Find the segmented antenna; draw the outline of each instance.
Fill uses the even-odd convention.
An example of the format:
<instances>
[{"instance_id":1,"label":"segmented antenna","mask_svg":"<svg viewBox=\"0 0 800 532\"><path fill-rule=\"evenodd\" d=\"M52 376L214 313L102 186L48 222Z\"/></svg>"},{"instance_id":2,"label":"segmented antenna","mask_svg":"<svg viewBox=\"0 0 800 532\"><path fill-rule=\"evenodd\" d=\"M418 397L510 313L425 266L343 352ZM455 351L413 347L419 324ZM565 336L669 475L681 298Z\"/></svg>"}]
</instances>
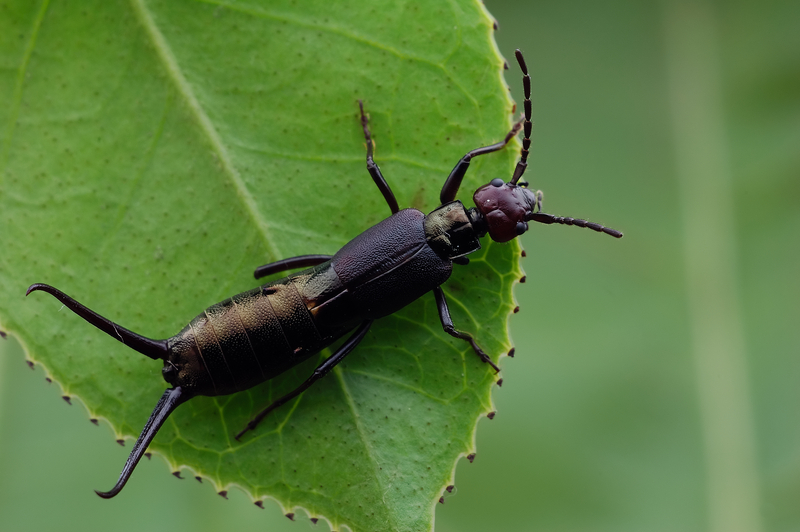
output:
<instances>
[{"instance_id":1,"label":"segmented antenna","mask_svg":"<svg viewBox=\"0 0 800 532\"><path fill-rule=\"evenodd\" d=\"M622 232L606 227L599 224L581 219L576 219L569 217L561 217L539 212L529 214L527 219L533 221L546 224L559 224L575 226L591 229L595 231L607 234L616 238L623 238Z\"/></svg>"},{"instance_id":2,"label":"segmented antenna","mask_svg":"<svg viewBox=\"0 0 800 532\"><path fill-rule=\"evenodd\" d=\"M530 138L532 130L532 122L531 81L525 61L520 50L518 48L515 52L516 58L523 73L524 103L524 137L522 143L521 156L510 182L515 185L524 173L527 167L527 159L531 142Z\"/></svg>"}]
</instances>

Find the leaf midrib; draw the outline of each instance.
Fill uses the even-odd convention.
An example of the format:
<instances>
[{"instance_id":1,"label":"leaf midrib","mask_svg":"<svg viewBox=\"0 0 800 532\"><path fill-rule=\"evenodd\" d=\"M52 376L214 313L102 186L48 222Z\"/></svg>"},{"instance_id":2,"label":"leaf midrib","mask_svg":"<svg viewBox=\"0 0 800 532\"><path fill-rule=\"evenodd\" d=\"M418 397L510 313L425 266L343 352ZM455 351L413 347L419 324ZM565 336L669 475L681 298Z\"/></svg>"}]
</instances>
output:
<instances>
[{"instance_id":1,"label":"leaf midrib","mask_svg":"<svg viewBox=\"0 0 800 532\"><path fill-rule=\"evenodd\" d=\"M261 214L252 195L246 186L232 160L225 144L197 99L190 84L184 75L172 51L143 0L130 0L133 10L145 31L177 92L196 121L218 159L225 175L231 182L248 216L253 222L269 255L274 258L282 255L270 233L268 224Z\"/></svg>"}]
</instances>

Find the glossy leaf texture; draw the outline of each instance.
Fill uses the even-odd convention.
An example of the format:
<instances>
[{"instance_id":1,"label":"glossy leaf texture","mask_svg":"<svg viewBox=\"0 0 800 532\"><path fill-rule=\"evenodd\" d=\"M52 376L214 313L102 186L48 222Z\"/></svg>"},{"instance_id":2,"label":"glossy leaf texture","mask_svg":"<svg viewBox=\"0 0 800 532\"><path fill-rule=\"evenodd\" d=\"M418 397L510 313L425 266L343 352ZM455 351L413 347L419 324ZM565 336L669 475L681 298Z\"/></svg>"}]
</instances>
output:
<instances>
[{"instance_id":1,"label":"glossy leaf texture","mask_svg":"<svg viewBox=\"0 0 800 532\"><path fill-rule=\"evenodd\" d=\"M512 104L501 74L503 62L492 43L492 20L477 2L399 3L188 2L135 0L130 2L18 2L3 5L0 91L2 147L0 157L0 328L18 338L32 361L43 366L65 395L85 403L90 419L108 419L118 439L136 437L165 386L157 364L94 329L44 293L23 297L29 283L50 283L123 326L152 338L170 337L207 306L259 284L251 276L257 265L300 254L332 252L390 212L366 171L357 100L364 99L376 143L376 158L402 206L434 209L445 177L463 152L501 139L509 129ZM317 359L248 392L217 398L197 398L178 408L151 446L176 471L210 480L218 492L240 486L256 500L275 498L287 513L300 507L338 530L430 530L435 502L452 479L457 458L473 452L476 420L493 409L489 392L498 377L467 346L442 332L432 295L377 323L361 346L339 368L296 401L280 409L240 444L231 439L253 413L298 384L313 368ZM486 245L467 268L458 268L445 288L456 325L472 333L496 360L510 349L506 321L513 308L511 285L520 277L518 245ZM473 190L494 177L510 176L517 148L475 160L459 196L467 202ZM108 485L90 487L108 490L119 471L109 470Z\"/></svg>"}]
</instances>

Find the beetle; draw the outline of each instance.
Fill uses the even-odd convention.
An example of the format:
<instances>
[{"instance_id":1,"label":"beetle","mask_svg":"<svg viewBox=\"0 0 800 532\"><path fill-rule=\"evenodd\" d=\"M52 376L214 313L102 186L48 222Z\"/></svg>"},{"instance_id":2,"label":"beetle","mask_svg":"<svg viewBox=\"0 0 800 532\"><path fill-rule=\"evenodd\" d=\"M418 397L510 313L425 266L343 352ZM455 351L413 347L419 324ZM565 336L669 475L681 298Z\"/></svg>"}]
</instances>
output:
<instances>
[{"instance_id":1,"label":"beetle","mask_svg":"<svg viewBox=\"0 0 800 532\"><path fill-rule=\"evenodd\" d=\"M469 151L459 160L441 188L440 206L427 215L417 209L400 209L393 193L373 158L373 143L363 103L359 101L361 124L367 147L366 167L393 214L360 234L333 255L306 255L284 259L256 268L255 279L296 268L306 269L234 296L206 309L177 334L166 340L155 340L139 335L103 317L52 286L40 283L29 286L26 295L36 291L48 292L89 323L151 359L163 361L162 376L171 387L164 392L134 446L115 486L107 492L95 491L100 497L111 498L119 493L165 420L178 406L193 397L225 395L245 390L285 372L350 333L349 337L297 388L276 400L251 419L235 439L254 429L271 411L302 393L344 359L362 341L374 320L392 314L428 292L433 292L443 330L454 337L469 342L476 355L498 373L499 369L469 334L455 329L441 285L450 277L454 264L468 265L467 255L480 249L480 239L488 234L495 242L507 242L526 232L530 221L580 226L620 238L620 232L592 222L542 213L542 192L528 189L528 183L520 180L526 169L532 128L531 81L522 53L518 49L515 55L523 74L524 114L502 141ZM508 183L497 177L474 192L475 207L468 209L455 197L473 158L503 149L522 129L523 137L520 158Z\"/></svg>"}]
</instances>

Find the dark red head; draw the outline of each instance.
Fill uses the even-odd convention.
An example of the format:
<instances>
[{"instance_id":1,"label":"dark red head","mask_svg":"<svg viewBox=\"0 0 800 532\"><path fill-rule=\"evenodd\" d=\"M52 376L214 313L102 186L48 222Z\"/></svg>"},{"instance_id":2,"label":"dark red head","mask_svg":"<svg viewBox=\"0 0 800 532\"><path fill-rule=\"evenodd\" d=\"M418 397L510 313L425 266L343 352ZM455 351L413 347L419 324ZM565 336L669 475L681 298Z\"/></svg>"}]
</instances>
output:
<instances>
[{"instance_id":1,"label":"dark red head","mask_svg":"<svg viewBox=\"0 0 800 532\"><path fill-rule=\"evenodd\" d=\"M496 178L486 185L478 189L473 196L477 209L483 214L489 236L496 242L507 242L524 233L528 228L527 223L538 204L536 195L527 188L510 183L505 183L501 178Z\"/></svg>"}]
</instances>

